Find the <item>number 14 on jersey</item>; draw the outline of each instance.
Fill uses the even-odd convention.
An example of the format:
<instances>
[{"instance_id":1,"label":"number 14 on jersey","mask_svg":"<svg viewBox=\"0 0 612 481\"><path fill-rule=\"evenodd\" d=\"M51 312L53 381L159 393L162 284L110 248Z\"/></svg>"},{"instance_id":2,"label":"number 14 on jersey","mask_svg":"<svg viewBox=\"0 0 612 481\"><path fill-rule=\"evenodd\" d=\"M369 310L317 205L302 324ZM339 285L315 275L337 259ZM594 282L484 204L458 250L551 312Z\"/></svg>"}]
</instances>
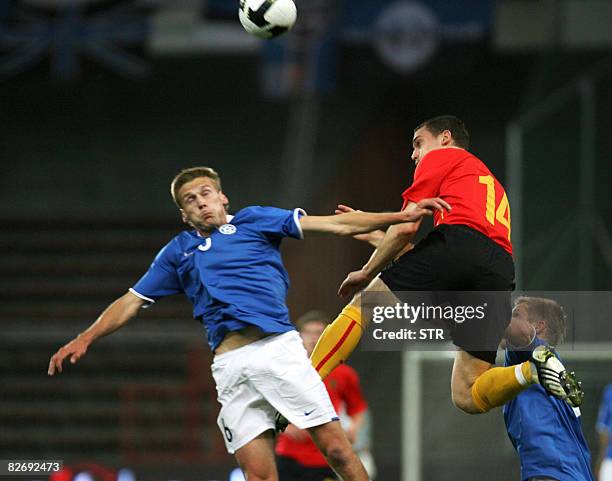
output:
<instances>
[{"instance_id":1,"label":"number 14 on jersey","mask_svg":"<svg viewBox=\"0 0 612 481\"><path fill-rule=\"evenodd\" d=\"M503 196L497 208L495 206L495 200L496 196L495 189L495 183L494 179L490 174L485 176L479 176L479 183L486 185L486 219L491 225L495 225L495 221L506 227L508 232L507 234L508 240L510 240L511 226L509 203L505 192L503 192Z\"/></svg>"}]
</instances>

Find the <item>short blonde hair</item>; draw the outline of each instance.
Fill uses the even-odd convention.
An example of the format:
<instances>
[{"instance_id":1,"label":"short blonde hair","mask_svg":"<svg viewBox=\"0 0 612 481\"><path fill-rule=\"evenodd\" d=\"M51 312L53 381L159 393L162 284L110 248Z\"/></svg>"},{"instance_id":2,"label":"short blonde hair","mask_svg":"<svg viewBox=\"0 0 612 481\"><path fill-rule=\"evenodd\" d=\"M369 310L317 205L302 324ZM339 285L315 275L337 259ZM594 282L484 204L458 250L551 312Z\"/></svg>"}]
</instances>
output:
<instances>
[{"instance_id":1,"label":"short blonde hair","mask_svg":"<svg viewBox=\"0 0 612 481\"><path fill-rule=\"evenodd\" d=\"M209 167L192 167L181 170L174 178L171 183L170 189L173 200L179 209L182 208L179 197L178 198L180 188L187 183L197 178L203 177L207 177L213 180L219 191L222 191L220 175L213 169Z\"/></svg>"},{"instance_id":2,"label":"short blonde hair","mask_svg":"<svg viewBox=\"0 0 612 481\"><path fill-rule=\"evenodd\" d=\"M514 305L524 304L527 308L528 318L530 322L540 320L544 322L546 326L547 340L551 345L559 345L565 340L567 319L562 306L552 299L522 296L516 299Z\"/></svg>"}]
</instances>

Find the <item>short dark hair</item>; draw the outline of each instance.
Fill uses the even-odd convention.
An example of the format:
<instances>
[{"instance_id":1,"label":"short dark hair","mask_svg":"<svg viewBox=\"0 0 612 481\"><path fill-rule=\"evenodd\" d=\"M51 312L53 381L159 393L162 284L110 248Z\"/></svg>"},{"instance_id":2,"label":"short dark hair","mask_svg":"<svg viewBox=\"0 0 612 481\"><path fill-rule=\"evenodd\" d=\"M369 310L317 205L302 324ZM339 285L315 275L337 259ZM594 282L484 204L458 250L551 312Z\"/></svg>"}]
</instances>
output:
<instances>
[{"instance_id":1,"label":"short dark hair","mask_svg":"<svg viewBox=\"0 0 612 481\"><path fill-rule=\"evenodd\" d=\"M222 191L220 175L213 169L209 167L193 167L184 169L175 176L171 184L171 194L174 201L178 208L182 208L182 205L178 196L180 188L187 183L188 183L197 178L204 177L208 177L214 181L219 191Z\"/></svg>"},{"instance_id":2,"label":"short dark hair","mask_svg":"<svg viewBox=\"0 0 612 481\"><path fill-rule=\"evenodd\" d=\"M301 331L307 323L314 322L320 322L326 325L330 324L332 320L330 315L327 312L319 310L312 310L307 312L295 321L295 325L298 331Z\"/></svg>"},{"instance_id":3,"label":"short dark hair","mask_svg":"<svg viewBox=\"0 0 612 481\"><path fill-rule=\"evenodd\" d=\"M468 149L470 143L468 130L464 122L456 116L450 115L441 115L427 120L416 127L414 131L424 128L436 136L440 134L446 130L450 131L455 145L464 149Z\"/></svg>"},{"instance_id":4,"label":"short dark hair","mask_svg":"<svg viewBox=\"0 0 612 481\"><path fill-rule=\"evenodd\" d=\"M566 331L566 315L561 305L551 299L536 297L521 296L515 300L515 305L524 304L527 309L528 319L530 322L540 320L544 322L546 326L546 340L552 345L556 346L562 343L565 337Z\"/></svg>"}]
</instances>

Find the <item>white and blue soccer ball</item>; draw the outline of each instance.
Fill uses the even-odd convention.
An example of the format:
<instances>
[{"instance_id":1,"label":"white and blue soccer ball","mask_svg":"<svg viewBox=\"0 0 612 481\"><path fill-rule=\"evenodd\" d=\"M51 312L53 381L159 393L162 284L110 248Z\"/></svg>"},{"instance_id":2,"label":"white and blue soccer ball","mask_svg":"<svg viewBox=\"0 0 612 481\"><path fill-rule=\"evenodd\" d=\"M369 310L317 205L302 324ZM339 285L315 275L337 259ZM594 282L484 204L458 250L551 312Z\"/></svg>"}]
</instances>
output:
<instances>
[{"instance_id":1,"label":"white and blue soccer ball","mask_svg":"<svg viewBox=\"0 0 612 481\"><path fill-rule=\"evenodd\" d=\"M239 17L241 23L247 32L257 37L267 39L275 37L289 30L295 23L297 16L297 10L295 4L292 0L240 0Z\"/></svg>"}]
</instances>

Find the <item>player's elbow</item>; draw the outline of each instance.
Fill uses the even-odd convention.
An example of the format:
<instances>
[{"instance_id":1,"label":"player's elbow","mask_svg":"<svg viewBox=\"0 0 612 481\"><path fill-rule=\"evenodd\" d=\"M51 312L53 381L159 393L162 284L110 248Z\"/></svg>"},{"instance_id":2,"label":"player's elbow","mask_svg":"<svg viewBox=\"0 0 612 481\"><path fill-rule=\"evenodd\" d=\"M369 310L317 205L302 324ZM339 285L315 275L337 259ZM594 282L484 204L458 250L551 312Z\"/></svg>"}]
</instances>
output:
<instances>
[{"instance_id":1,"label":"player's elbow","mask_svg":"<svg viewBox=\"0 0 612 481\"><path fill-rule=\"evenodd\" d=\"M484 412L476 406L474 402L470 391L462 392L458 392L453 390L451 394L452 401L455 407L459 409L468 414L481 414Z\"/></svg>"}]
</instances>

